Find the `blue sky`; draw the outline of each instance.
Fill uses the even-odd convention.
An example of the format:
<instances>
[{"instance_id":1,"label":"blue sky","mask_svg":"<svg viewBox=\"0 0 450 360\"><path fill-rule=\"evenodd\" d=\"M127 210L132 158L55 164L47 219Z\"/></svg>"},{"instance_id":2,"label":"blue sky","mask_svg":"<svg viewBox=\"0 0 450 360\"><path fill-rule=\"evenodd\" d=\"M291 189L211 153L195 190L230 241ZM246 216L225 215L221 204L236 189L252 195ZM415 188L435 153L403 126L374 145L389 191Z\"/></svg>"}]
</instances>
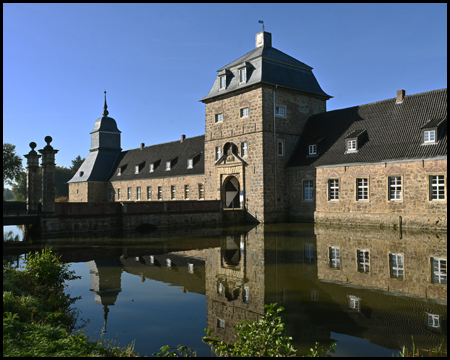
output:
<instances>
[{"instance_id":1,"label":"blue sky","mask_svg":"<svg viewBox=\"0 0 450 360\"><path fill-rule=\"evenodd\" d=\"M447 4L3 4L3 141L15 144L18 155L29 153L29 142L36 142L39 150L45 145L44 136L53 136L52 146L59 151L56 157L57 165L69 167L76 156L88 157L90 146L90 134L103 109L104 93L106 89L109 115L115 119L122 134L122 148L126 150L139 147L142 142L148 145L178 140L183 133L190 137L204 134L204 104L199 102L209 91L220 68L255 48L255 35L263 29L257 20L264 20L265 30L272 33L272 46L314 68L313 72L324 91L334 97L326 103L329 110L354 106L395 97L397 89L405 89L408 95L447 87Z\"/></svg>"}]
</instances>

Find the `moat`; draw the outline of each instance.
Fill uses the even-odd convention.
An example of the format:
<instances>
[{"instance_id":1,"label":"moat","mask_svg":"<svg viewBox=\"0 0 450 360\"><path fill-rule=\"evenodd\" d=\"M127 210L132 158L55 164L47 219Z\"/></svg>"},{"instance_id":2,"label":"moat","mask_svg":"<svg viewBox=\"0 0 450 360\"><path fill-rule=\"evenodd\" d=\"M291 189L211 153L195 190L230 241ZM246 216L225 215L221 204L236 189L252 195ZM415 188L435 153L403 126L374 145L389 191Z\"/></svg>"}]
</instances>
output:
<instances>
[{"instance_id":1,"label":"moat","mask_svg":"<svg viewBox=\"0 0 450 360\"><path fill-rule=\"evenodd\" d=\"M141 355L151 355L162 346L183 344L196 350L199 356L211 356L210 347L200 341L206 327L222 340L232 342L235 324L244 320L258 320L264 312L264 304L277 302L286 309L282 313L288 334L302 354L317 341L324 345L337 342L335 356L390 356L397 353L403 345L410 346L413 335L416 347L429 349L438 346L447 333L447 232L396 231L365 228L324 227L311 224L276 224L238 227L170 230L141 234L131 232L80 237L76 236L29 242L8 241L4 247L4 258L13 266L23 266L20 255L30 250L51 246L81 279L68 282L68 291L72 297L82 297L73 304L80 310L79 325L89 318L87 335L111 340L122 347L135 339L135 350ZM19 228L4 226L4 236L10 231L21 236Z\"/></svg>"}]
</instances>

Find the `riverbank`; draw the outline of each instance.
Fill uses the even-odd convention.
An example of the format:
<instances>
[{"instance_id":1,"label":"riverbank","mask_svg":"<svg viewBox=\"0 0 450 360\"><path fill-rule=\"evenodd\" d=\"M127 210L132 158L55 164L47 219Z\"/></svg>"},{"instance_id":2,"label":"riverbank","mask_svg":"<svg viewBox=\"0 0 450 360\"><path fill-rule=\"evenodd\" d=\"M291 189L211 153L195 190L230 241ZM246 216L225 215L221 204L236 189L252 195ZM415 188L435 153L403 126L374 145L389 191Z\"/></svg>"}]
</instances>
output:
<instances>
[{"instance_id":1,"label":"riverbank","mask_svg":"<svg viewBox=\"0 0 450 360\"><path fill-rule=\"evenodd\" d=\"M63 356L67 357L84 356L135 356L132 344L126 348L113 347L110 343L103 341L92 342L82 333L73 333L77 317L77 311L70 306L77 300L64 293L64 281L77 278L66 264L61 263L56 255L52 254L50 249L46 249L41 253L37 253L33 256L29 254L25 270L21 271L10 268L7 264L3 264L3 356Z\"/></svg>"}]
</instances>

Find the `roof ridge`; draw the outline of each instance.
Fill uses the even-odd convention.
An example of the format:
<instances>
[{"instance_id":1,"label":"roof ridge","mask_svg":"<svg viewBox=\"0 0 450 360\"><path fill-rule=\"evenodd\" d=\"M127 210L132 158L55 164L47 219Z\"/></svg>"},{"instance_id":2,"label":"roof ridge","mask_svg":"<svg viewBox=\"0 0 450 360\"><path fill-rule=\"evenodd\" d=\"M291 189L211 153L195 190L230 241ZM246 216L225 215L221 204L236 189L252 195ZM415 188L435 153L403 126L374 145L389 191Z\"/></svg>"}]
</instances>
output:
<instances>
[{"instance_id":1,"label":"roof ridge","mask_svg":"<svg viewBox=\"0 0 450 360\"><path fill-rule=\"evenodd\" d=\"M148 148L154 146L162 145L181 142L180 140L173 140L175 141L170 141L162 143L154 144L143 147L145 148L143 149ZM191 137L188 138L187 136L184 140L184 141L189 140L203 136L205 136L204 133L203 135L199 135ZM136 148L134 148L126 150L127 151L136 150L140 150L140 147ZM122 151L122 153L124 152L126 151Z\"/></svg>"}]
</instances>

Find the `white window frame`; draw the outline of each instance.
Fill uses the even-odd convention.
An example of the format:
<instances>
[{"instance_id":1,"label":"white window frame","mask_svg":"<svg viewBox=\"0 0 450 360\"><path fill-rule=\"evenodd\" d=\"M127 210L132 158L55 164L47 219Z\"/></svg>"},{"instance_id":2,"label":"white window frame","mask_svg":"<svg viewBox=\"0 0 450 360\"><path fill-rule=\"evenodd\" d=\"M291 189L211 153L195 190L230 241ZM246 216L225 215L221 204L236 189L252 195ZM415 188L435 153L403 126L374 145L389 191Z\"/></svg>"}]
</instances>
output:
<instances>
[{"instance_id":1,"label":"white window frame","mask_svg":"<svg viewBox=\"0 0 450 360\"><path fill-rule=\"evenodd\" d=\"M220 280L218 280L217 288L217 292L218 294L222 294L224 289L224 287L222 283L221 284Z\"/></svg>"},{"instance_id":2,"label":"white window frame","mask_svg":"<svg viewBox=\"0 0 450 360\"><path fill-rule=\"evenodd\" d=\"M280 140L278 140L278 156L284 156L284 141Z\"/></svg>"},{"instance_id":3,"label":"white window frame","mask_svg":"<svg viewBox=\"0 0 450 360\"><path fill-rule=\"evenodd\" d=\"M166 166L165 170L168 171L172 170L171 169L171 161L166 161Z\"/></svg>"},{"instance_id":4,"label":"white window frame","mask_svg":"<svg viewBox=\"0 0 450 360\"><path fill-rule=\"evenodd\" d=\"M154 172L154 163L150 163L152 164L149 164L149 172Z\"/></svg>"},{"instance_id":5,"label":"white window frame","mask_svg":"<svg viewBox=\"0 0 450 360\"><path fill-rule=\"evenodd\" d=\"M330 246L329 249L329 263L331 268L340 269L340 248L335 246Z\"/></svg>"},{"instance_id":6,"label":"white window frame","mask_svg":"<svg viewBox=\"0 0 450 360\"><path fill-rule=\"evenodd\" d=\"M427 130L425 131L424 132L424 143L435 143L436 141L436 131L434 130Z\"/></svg>"},{"instance_id":7,"label":"white window frame","mask_svg":"<svg viewBox=\"0 0 450 360\"><path fill-rule=\"evenodd\" d=\"M429 327L435 328L439 328L441 327L440 322L440 315L436 314L433 314L427 313L428 317L428 319L427 323Z\"/></svg>"},{"instance_id":8,"label":"white window frame","mask_svg":"<svg viewBox=\"0 0 450 360\"><path fill-rule=\"evenodd\" d=\"M135 174L139 174L139 165L136 165L135 168Z\"/></svg>"},{"instance_id":9,"label":"white window frame","mask_svg":"<svg viewBox=\"0 0 450 360\"><path fill-rule=\"evenodd\" d=\"M225 327L225 320L217 318L217 328L219 328L224 329Z\"/></svg>"},{"instance_id":10,"label":"white window frame","mask_svg":"<svg viewBox=\"0 0 450 360\"><path fill-rule=\"evenodd\" d=\"M249 302L249 288L248 286L244 286L242 295L243 301L244 303L248 304Z\"/></svg>"},{"instance_id":11,"label":"white window frame","mask_svg":"<svg viewBox=\"0 0 450 360\"><path fill-rule=\"evenodd\" d=\"M241 118L246 117L250 116L249 115L249 107L244 107L246 108L241 108L240 111L240 116Z\"/></svg>"},{"instance_id":12,"label":"white window frame","mask_svg":"<svg viewBox=\"0 0 450 360\"><path fill-rule=\"evenodd\" d=\"M357 268L358 272L363 273L369 273L370 271L370 251L366 249L357 249Z\"/></svg>"},{"instance_id":13,"label":"white window frame","mask_svg":"<svg viewBox=\"0 0 450 360\"><path fill-rule=\"evenodd\" d=\"M303 200L306 201L313 201L313 197L314 185L312 180L304 180L303 183Z\"/></svg>"},{"instance_id":14,"label":"white window frame","mask_svg":"<svg viewBox=\"0 0 450 360\"><path fill-rule=\"evenodd\" d=\"M353 295L348 295L349 301L349 307L350 309L359 311L360 309L360 298L357 297Z\"/></svg>"},{"instance_id":15,"label":"white window frame","mask_svg":"<svg viewBox=\"0 0 450 360\"><path fill-rule=\"evenodd\" d=\"M141 188L139 185L137 188L137 194L136 192L137 198L137 200L141 200Z\"/></svg>"},{"instance_id":16,"label":"white window frame","mask_svg":"<svg viewBox=\"0 0 450 360\"><path fill-rule=\"evenodd\" d=\"M339 199L339 179L328 179L328 200L331 201L338 201Z\"/></svg>"},{"instance_id":17,"label":"white window frame","mask_svg":"<svg viewBox=\"0 0 450 360\"><path fill-rule=\"evenodd\" d=\"M388 199L391 201L401 201L402 199L402 177L400 176L392 176L388 177Z\"/></svg>"},{"instance_id":18,"label":"white window frame","mask_svg":"<svg viewBox=\"0 0 450 360\"><path fill-rule=\"evenodd\" d=\"M223 75L219 77L219 90L223 90L226 89L226 75Z\"/></svg>"},{"instance_id":19,"label":"white window frame","mask_svg":"<svg viewBox=\"0 0 450 360\"><path fill-rule=\"evenodd\" d=\"M198 185L199 193L199 200L204 200L204 185L203 183L199 183Z\"/></svg>"},{"instance_id":20,"label":"white window frame","mask_svg":"<svg viewBox=\"0 0 450 360\"><path fill-rule=\"evenodd\" d=\"M285 117L286 115L286 108L283 106L276 106L275 109L275 114L276 116Z\"/></svg>"},{"instance_id":21,"label":"white window frame","mask_svg":"<svg viewBox=\"0 0 450 360\"><path fill-rule=\"evenodd\" d=\"M240 69L239 70L239 81L240 85L242 83L246 83L247 81L247 68L245 67Z\"/></svg>"},{"instance_id":22,"label":"white window frame","mask_svg":"<svg viewBox=\"0 0 450 360\"><path fill-rule=\"evenodd\" d=\"M443 175L430 175L429 178L429 197L430 201L445 201L446 197L445 190L446 192L445 180L445 176Z\"/></svg>"},{"instance_id":23,"label":"white window frame","mask_svg":"<svg viewBox=\"0 0 450 360\"><path fill-rule=\"evenodd\" d=\"M190 274L194 274L194 264L192 263L188 263L188 271Z\"/></svg>"},{"instance_id":24,"label":"white window frame","mask_svg":"<svg viewBox=\"0 0 450 360\"><path fill-rule=\"evenodd\" d=\"M311 145L310 144L308 148L309 150L309 155L316 155L317 153L317 145L315 144Z\"/></svg>"},{"instance_id":25,"label":"white window frame","mask_svg":"<svg viewBox=\"0 0 450 360\"><path fill-rule=\"evenodd\" d=\"M117 176L121 176L121 169L120 166L117 170Z\"/></svg>"},{"instance_id":26,"label":"white window frame","mask_svg":"<svg viewBox=\"0 0 450 360\"><path fill-rule=\"evenodd\" d=\"M162 186L158 186L158 200L162 200L163 196L162 191Z\"/></svg>"},{"instance_id":27,"label":"white window frame","mask_svg":"<svg viewBox=\"0 0 450 360\"><path fill-rule=\"evenodd\" d=\"M217 146L219 147L215 147L215 159L216 161L220 159L222 155L222 150L221 146Z\"/></svg>"},{"instance_id":28,"label":"white window frame","mask_svg":"<svg viewBox=\"0 0 450 360\"><path fill-rule=\"evenodd\" d=\"M171 200L175 200L176 198L176 194L175 192L176 188L175 190L175 185L171 185Z\"/></svg>"},{"instance_id":29,"label":"white window frame","mask_svg":"<svg viewBox=\"0 0 450 360\"><path fill-rule=\"evenodd\" d=\"M368 200L368 195L369 195L368 191L369 189L368 182L368 178L357 178L356 181L356 200L359 201L364 201Z\"/></svg>"},{"instance_id":30,"label":"white window frame","mask_svg":"<svg viewBox=\"0 0 450 360\"><path fill-rule=\"evenodd\" d=\"M185 200L189 200L189 184L186 184L184 187Z\"/></svg>"},{"instance_id":31,"label":"white window frame","mask_svg":"<svg viewBox=\"0 0 450 360\"><path fill-rule=\"evenodd\" d=\"M354 140L348 140L347 143L347 152L356 152L357 150L357 142L354 138Z\"/></svg>"},{"instance_id":32,"label":"white window frame","mask_svg":"<svg viewBox=\"0 0 450 360\"><path fill-rule=\"evenodd\" d=\"M127 200L131 200L131 187L128 187L127 190Z\"/></svg>"},{"instance_id":33,"label":"white window frame","mask_svg":"<svg viewBox=\"0 0 450 360\"><path fill-rule=\"evenodd\" d=\"M248 142L242 142L241 145L241 156L244 157L248 155Z\"/></svg>"},{"instance_id":34,"label":"white window frame","mask_svg":"<svg viewBox=\"0 0 450 360\"><path fill-rule=\"evenodd\" d=\"M193 158L189 158L187 161L187 167L188 169L192 169L193 167Z\"/></svg>"},{"instance_id":35,"label":"white window frame","mask_svg":"<svg viewBox=\"0 0 450 360\"><path fill-rule=\"evenodd\" d=\"M215 114L215 123L223 122L223 113L217 113L219 114Z\"/></svg>"},{"instance_id":36,"label":"white window frame","mask_svg":"<svg viewBox=\"0 0 450 360\"><path fill-rule=\"evenodd\" d=\"M390 277L392 278L403 279L404 277L404 255L402 254L398 254L390 253L389 255L389 259Z\"/></svg>"},{"instance_id":37,"label":"white window frame","mask_svg":"<svg viewBox=\"0 0 450 360\"><path fill-rule=\"evenodd\" d=\"M121 200L121 190L119 187L117 190L118 198L118 200Z\"/></svg>"},{"instance_id":38,"label":"white window frame","mask_svg":"<svg viewBox=\"0 0 450 360\"><path fill-rule=\"evenodd\" d=\"M166 258L166 266L167 268L171 268L171 264L172 262L170 258Z\"/></svg>"},{"instance_id":39,"label":"white window frame","mask_svg":"<svg viewBox=\"0 0 450 360\"><path fill-rule=\"evenodd\" d=\"M447 259L445 258L435 257L431 257L431 261L432 279L432 283L441 284L447 284Z\"/></svg>"},{"instance_id":40,"label":"white window frame","mask_svg":"<svg viewBox=\"0 0 450 360\"><path fill-rule=\"evenodd\" d=\"M147 186L147 199L150 200L151 200L152 196L152 190L151 186Z\"/></svg>"}]
</instances>

